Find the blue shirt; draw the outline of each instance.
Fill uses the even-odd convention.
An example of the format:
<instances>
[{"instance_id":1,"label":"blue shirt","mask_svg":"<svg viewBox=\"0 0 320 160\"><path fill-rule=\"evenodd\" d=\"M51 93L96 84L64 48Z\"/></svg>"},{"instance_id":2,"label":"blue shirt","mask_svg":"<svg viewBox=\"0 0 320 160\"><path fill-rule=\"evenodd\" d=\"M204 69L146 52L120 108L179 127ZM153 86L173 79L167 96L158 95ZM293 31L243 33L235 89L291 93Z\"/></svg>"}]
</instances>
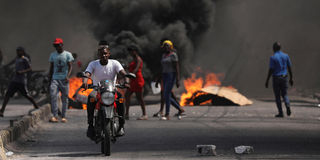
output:
<instances>
[{"instance_id":1,"label":"blue shirt","mask_svg":"<svg viewBox=\"0 0 320 160\"><path fill-rule=\"evenodd\" d=\"M57 53L57 51L53 52L52 52L49 59L49 62L53 62L54 67L53 70L53 74L52 79L59 80L66 79L68 72L68 62L72 62L74 60L72 55L71 53L67 51L63 51L62 53Z\"/></svg>"},{"instance_id":2,"label":"blue shirt","mask_svg":"<svg viewBox=\"0 0 320 160\"><path fill-rule=\"evenodd\" d=\"M281 51L276 51L273 56L270 57L270 69L273 69L273 76L276 76L287 75L287 67L291 66L291 62L289 56Z\"/></svg>"}]
</instances>

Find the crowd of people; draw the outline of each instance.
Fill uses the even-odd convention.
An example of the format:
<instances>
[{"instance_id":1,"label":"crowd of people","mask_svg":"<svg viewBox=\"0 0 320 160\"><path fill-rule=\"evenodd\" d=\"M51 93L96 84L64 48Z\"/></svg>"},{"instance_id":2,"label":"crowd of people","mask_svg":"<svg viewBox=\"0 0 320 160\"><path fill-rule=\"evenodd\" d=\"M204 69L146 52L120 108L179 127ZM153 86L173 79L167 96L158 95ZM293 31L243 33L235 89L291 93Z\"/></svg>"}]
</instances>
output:
<instances>
[{"instance_id":1,"label":"crowd of people","mask_svg":"<svg viewBox=\"0 0 320 160\"><path fill-rule=\"evenodd\" d=\"M81 61L76 60L78 54L69 52L64 49L64 44L62 38L56 38L53 43L55 50L51 53L49 58L50 68L49 72L50 86L51 110L52 116L49 121L54 123L59 122L57 98L61 97L62 104L61 117L60 121L64 123L68 121L66 117L66 110L68 106L69 80L70 76L77 72L81 71L82 65ZM161 65L162 72L156 77L156 86L161 85L161 103L159 112L155 113L152 117L158 117L162 120L170 120L170 105L174 106L178 111L175 116L183 116L185 111L179 104L172 90L174 86L179 87L180 76L179 61L177 51L174 46L173 42L167 39L163 39L160 43L160 47L162 52ZM118 135L124 135L124 126L125 120L129 120L130 100L134 92L141 106L142 114L137 120L148 120L148 116L146 111L146 107L143 96L145 81L143 75L143 60L136 45L127 46L127 50L132 59L128 66L128 72L135 74L136 78L130 80L125 78L124 83L128 88L123 96L119 93L119 97L125 96L125 104L117 104L117 111L119 115L119 125ZM273 46L274 54L270 59L269 71L265 85L267 89L270 77L273 76L273 88L276 100L277 107L279 112L275 117L284 117L281 105L281 96L284 98L287 114L289 117L291 114L290 103L287 95L288 83L293 86L293 79L290 59L288 55L282 52L280 43L276 42ZM111 54L109 43L104 40L100 40L98 48L98 59L91 61L85 69L84 74L89 78L84 78L83 83L86 89L88 86L87 82L90 77L93 81L93 85L97 84L100 80L109 80L116 81L117 77L124 77L127 73L126 69L116 60L109 58ZM32 70L30 65L31 61L30 57L22 46L16 49L17 57L9 63L15 64L15 74L11 82L5 95L2 107L0 110L0 116L3 117L6 106L10 98L18 91L34 105L34 108L38 108L38 106L33 98L28 94L27 83L27 74ZM87 112L88 124L87 136L92 137L94 133L93 126L93 119L94 107L97 102L88 100ZM3 57L0 49L0 63L2 64ZM93 92L88 98L96 96ZM288 71L291 78L288 81Z\"/></svg>"}]
</instances>

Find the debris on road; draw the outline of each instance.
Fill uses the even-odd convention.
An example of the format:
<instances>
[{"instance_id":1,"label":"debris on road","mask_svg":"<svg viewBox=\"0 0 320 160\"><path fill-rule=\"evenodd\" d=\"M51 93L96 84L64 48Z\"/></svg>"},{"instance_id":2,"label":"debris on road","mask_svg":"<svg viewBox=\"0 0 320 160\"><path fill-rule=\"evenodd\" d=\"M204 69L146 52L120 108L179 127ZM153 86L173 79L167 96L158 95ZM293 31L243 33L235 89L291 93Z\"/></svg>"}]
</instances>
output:
<instances>
[{"instance_id":1,"label":"debris on road","mask_svg":"<svg viewBox=\"0 0 320 160\"><path fill-rule=\"evenodd\" d=\"M254 150L252 146L246 146L243 145L235 147L235 152L238 154L248 154L254 152Z\"/></svg>"},{"instance_id":2,"label":"debris on road","mask_svg":"<svg viewBox=\"0 0 320 160\"><path fill-rule=\"evenodd\" d=\"M197 145L196 148L197 146L197 151L198 155L203 156L213 156L217 155L216 150L216 146L214 145Z\"/></svg>"},{"instance_id":3,"label":"debris on road","mask_svg":"<svg viewBox=\"0 0 320 160\"><path fill-rule=\"evenodd\" d=\"M8 151L7 153L6 151L6 156L9 157L13 155L14 153L10 151Z\"/></svg>"}]
</instances>

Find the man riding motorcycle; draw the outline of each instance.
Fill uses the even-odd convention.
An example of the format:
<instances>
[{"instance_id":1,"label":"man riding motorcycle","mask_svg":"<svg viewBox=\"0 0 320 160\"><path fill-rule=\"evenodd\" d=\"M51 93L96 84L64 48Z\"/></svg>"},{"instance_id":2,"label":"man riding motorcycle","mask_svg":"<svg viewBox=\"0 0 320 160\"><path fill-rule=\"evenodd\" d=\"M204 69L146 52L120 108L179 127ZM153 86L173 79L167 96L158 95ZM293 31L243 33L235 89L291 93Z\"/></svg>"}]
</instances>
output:
<instances>
[{"instance_id":1,"label":"man riding motorcycle","mask_svg":"<svg viewBox=\"0 0 320 160\"><path fill-rule=\"evenodd\" d=\"M129 79L124 77L127 73L126 72L122 66L117 60L109 59L110 55L111 55L109 47L108 42L103 40L99 42L98 57L99 59L90 62L88 66L85 71L85 76L91 78L93 82L93 85L97 85L98 82L102 80L110 80L116 83L117 75L119 75L119 78L125 78L125 87L129 87L128 82ZM88 126L87 135L89 138L94 139L95 133L93 125L94 109L97 102L95 101L96 93L93 91L89 96L88 98L87 109ZM123 136L124 134L124 125L125 121L124 116L124 112L125 112L123 103L116 102L117 108L116 106L119 117L119 128L117 132L118 137L119 136ZM84 78L83 83L86 90L88 87L88 78ZM118 91L117 94L118 97L122 97L122 96Z\"/></svg>"}]
</instances>

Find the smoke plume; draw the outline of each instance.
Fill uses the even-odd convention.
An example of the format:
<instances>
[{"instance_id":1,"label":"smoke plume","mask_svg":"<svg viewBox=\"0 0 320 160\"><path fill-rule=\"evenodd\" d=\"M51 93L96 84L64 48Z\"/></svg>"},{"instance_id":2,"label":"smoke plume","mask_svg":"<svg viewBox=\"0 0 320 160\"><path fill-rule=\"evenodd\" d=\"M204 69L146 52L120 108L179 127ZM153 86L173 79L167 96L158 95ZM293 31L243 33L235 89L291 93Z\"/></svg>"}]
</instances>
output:
<instances>
[{"instance_id":1,"label":"smoke plume","mask_svg":"<svg viewBox=\"0 0 320 160\"><path fill-rule=\"evenodd\" d=\"M178 53L183 71L186 75L192 71L193 65L200 66L204 70L224 74L223 85L232 85L246 95L253 96L272 95L272 90L263 88L268 68L269 58L272 54L272 44L279 40L283 47L283 51L290 55L293 66L295 87L290 90L320 90L320 75L317 71L320 47L318 43L320 39L320 1L316 0L186 0L59 0L52 1L34 0L22 0L18 2L7 0L0 0L0 47L4 55L5 63L16 56L15 50L16 46L23 46L31 56L33 69L48 69L48 62L49 54L53 51L52 42L54 38L59 37L64 39L66 50L78 53L79 57L83 62L92 60L97 48L98 41L103 38L111 43L113 57L128 63L128 55L126 49L128 45L137 45L144 60L144 76L150 76L159 72L161 55L159 42L164 37L172 40Z\"/></svg>"},{"instance_id":2,"label":"smoke plume","mask_svg":"<svg viewBox=\"0 0 320 160\"><path fill-rule=\"evenodd\" d=\"M83 61L92 60L92 54L96 49L97 43L98 43L92 35L90 30L88 29L90 20L86 13L82 8L78 1L70 0L71 1L59 0L52 1L34 0L31 1L27 0L14 1L6 0L1 0L0 3L0 47L4 55L4 63L6 64L16 56L16 46L23 46L32 59L32 68L35 70L45 70L49 69L49 62L48 62L50 53L55 50L52 45L53 40L57 37L64 39L64 48L68 51L78 53L78 58Z\"/></svg>"},{"instance_id":3,"label":"smoke plume","mask_svg":"<svg viewBox=\"0 0 320 160\"><path fill-rule=\"evenodd\" d=\"M275 41L279 41L282 45L282 50L290 56L292 64L294 79L294 87L289 89L290 92L310 90L313 92L320 89L320 75L318 71L320 45L318 44L320 40L320 9L320 1L316 0L310 0L306 1L302 0L217 0L214 26L212 32L208 33L206 38L198 51L202 55L198 59L200 64L206 69L218 72L225 73L224 83L228 85L232 85L246 95L260 97L264 95L272 95L272 81L271 79L269 89L265 89L264 86L267 74L270 56L273 55L272 45Z\"/></svg>"},{"instance_id":4,"label":"smoke plume","mask_svg":"<svg viewBox=\"0 0 320 160\"><path fill-rule=\"evenodd\" d=\"M109 0L105 1L101 0L93 0L87 1L83 0L82 4L91 16L94 21L91 27L95 37L98 39L104 39L111 42L111 48L113 56L117 58L121 58L127 61L127 57L126 47L129 45L135 45L140 48L140 52L148 69L154 73L159 71L161 55L160 50L160 40L164 38L172 40L179 56L181 65L183 71L187 71L188 63L192 62L192 58L199 41L212 25L214 6L214 2L211 0L152 0Z\"/></svg>"}]
</instances>

